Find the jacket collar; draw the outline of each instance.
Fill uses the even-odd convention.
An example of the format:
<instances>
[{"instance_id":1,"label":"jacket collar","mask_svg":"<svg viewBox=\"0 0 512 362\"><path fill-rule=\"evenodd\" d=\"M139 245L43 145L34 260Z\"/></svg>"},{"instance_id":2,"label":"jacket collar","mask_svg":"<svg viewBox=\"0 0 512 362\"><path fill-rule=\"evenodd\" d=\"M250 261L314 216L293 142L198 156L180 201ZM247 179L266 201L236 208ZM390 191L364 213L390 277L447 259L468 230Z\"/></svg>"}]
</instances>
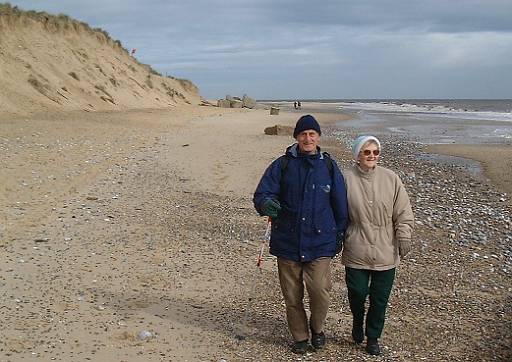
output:
<instances>
[{"instance_id":1,"label":"jacket collar","mask_svg":"<svg viewBox=\"0 0 512 362\"><path fill-rule=\"evenodd\" d=\"M376 171L379 166L378 165L374 168L367 171L363 170L357 162L354 167L357 171L357 174L363 178L372 180L371 179L374 177Z\"/></svg>"}]
</instances>

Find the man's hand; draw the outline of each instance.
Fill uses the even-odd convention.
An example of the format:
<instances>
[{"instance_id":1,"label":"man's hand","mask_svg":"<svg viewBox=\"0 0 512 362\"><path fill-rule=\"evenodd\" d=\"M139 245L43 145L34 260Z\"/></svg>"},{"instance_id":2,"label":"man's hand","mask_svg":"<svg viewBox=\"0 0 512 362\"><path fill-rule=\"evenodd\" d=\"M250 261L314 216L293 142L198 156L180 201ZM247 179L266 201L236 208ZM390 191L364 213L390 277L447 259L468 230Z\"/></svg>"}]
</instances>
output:
<instances>
[{"instance_id":1,"label":"man's hand","mask_svg":"<svg viewBox=\"0 0 512 362\"><path fill-rule=\"evenodd\" d=\"M263 214L268 216L273 219L278 217L279 212L281 211L281 207L279 201L273 199L269 199L264 202L262 209Z\"/></svg>"},{"instance_id":2,"label":"man's hand","mask_svg":"<svg viewBox=\"0 0 512 362\"><path fill-rule=\"evenodd\" d=\"M399 252L400 258L404 258L411 250L412 249L411 242L408 240L400 240L399 243Z\"/></svg>"},{"instance_id":3,"label":"man's hand","mask_svg":"<svg viewBox=\"0 0 512 362\"><path fill-rule=\"evenodd\" d=\"M342 251L345 238L345 234L343 233L337 233L336 240L336 249L335 253L338 254Z\"/></svg>"}]
</instances>

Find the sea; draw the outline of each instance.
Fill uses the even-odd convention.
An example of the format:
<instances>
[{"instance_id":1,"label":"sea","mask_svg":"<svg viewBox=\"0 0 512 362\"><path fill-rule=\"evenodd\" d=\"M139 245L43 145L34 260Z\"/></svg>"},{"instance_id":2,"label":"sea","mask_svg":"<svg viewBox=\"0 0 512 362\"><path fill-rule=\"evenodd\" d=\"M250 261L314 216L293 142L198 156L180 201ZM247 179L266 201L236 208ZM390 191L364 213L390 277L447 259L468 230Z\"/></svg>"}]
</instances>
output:
<instances>
[{"instance_id":1,"label":"sea","mask_svg":"<svg viewBox=\"0 0 512 362\"><path fill-rule=\"evenodd\" d=\"M415 138L425 143L434 144L461 143L470 144L497 143L512 144L512 99L491 99L485 100L461 99L317 99L301 100L302 109L294 110L293 104L295 100L272 101L298 112L304 113L310 111L343 112L351 115L353 119L343 122L343 127L351 127L362 132L402 134Z\"/></svg>"}]
</instances>

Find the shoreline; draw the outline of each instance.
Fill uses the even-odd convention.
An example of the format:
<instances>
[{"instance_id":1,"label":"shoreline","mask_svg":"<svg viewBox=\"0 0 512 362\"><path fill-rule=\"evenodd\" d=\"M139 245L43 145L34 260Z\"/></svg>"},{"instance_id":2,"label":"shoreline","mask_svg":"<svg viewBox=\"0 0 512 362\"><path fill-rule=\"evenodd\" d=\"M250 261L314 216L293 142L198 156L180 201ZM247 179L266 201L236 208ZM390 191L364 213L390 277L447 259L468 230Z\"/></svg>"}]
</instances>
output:
<instances>
[{"instance_id":1,"label":"shoreline","mask_svg":"<svg viewBox=\"0 0 512 362\"><path fill-rule=\"evenodd\" d=\"M425 143L424 152L435 155L438 154L449 156L459 157L479 163L484 177L504 193L511 197L512 193L512 183L508 181L512 179L512 143L483 143L461 144L431 144ZM347 122L353 120L353 114L339 109L334 105L326 103L314 103L304 102L302 109L308 111L321 110L318 114L328 119L330 115L340 116L340 122L334 122L339 128L344 129ZM472 170L473 165L465 165L472 177L482 180L477 174L477 170ZM386 133L385 130L389 133L393 132L387 129L385 122L377 127L379 133ZM415 120L410 120L409 126L419 125L423 126L423 122ZM370 131L366 132L355 129L349 126L353 133L373 133ZM486 123L499 125L499 122L492 122L490 121ZM462 163L454 160L453 164Z\"/></svg>"},{"instance_id":2,"label":"shoreline","mask_svg":"<svg viewBox=\"0 0 512 362\"><path fill-rule=\"evenodd\" d=\"M512 195L512 169L512 145L494 144L471 145L459 144L442 145L439 144L435 145L427 145L425 151L430 153L439 154L461 157L473 160L481 164L485 176L498 188L508 195Z\"/></svg>"}]
</instances>

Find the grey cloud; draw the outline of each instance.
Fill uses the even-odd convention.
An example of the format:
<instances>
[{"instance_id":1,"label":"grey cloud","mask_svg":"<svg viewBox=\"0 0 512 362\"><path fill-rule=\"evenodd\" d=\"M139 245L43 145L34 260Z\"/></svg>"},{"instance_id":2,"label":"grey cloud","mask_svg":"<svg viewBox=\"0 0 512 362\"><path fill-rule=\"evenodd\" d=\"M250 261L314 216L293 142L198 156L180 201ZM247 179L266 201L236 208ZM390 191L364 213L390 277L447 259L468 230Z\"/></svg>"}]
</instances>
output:
<instances>
[{"instance_id":1,"label":"grey cloud","mask_svg":"<svg viewBox=\"0 0 512 362\"><path fill-rule=\"evenodd\" d=\"M512 61L512 0L352 0L325 0L320 2L308 0L193 0L189 1L139 0L73 0L42 0L38 1L10 0L11 4L27 9L45 10L54 13L64 13L107 31L127 48L137 48L137 58L161 72L193 80L207 97L246 92L260 98L285 97L289 98L390 97L455 97L512 96L510 88Z\"/></svg>"},{"instance_id":2,"label":"grey cloud","mask_svg":"<svg viewBox=\"0 0 512 362\"><path fill-rule=\"evenodd\" d=\"M509 18L512 13L512 2L507 0L464 0L460 1L430 0L423 1L417 0L404 1L388 0L379 0L341 1L331 0L322 2L320 7L318 2L302 0L300 1L284 1L290 11L282 13L285 22L296 23L298 27L302 24L322 24L341 25L355 27L365 27L370 26L385 30L416 29L425 31L444 32L487 31L512 31L512 23Z\"/></svg>"}]
</instances>

